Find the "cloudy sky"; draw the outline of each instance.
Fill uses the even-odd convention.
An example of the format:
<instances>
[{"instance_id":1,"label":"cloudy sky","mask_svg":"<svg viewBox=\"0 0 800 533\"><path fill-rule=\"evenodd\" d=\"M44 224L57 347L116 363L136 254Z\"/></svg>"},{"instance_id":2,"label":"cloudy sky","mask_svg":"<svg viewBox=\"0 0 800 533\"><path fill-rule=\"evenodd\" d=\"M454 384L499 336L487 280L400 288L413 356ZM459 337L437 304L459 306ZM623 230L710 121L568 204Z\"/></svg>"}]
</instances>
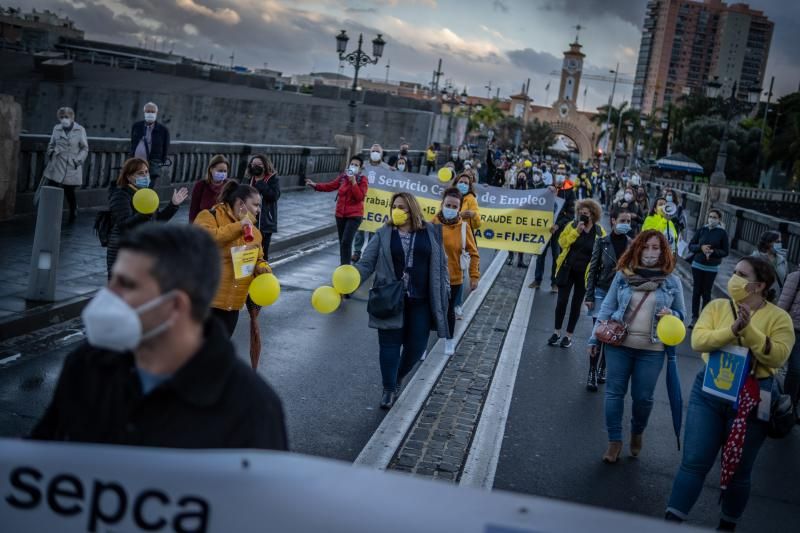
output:
<instances>
[{"instance_id":1,"label":"cloudy sky","mask_svg":"<svg viewBox=\"0 0 800 533\"><path fill-rule=\"evenodd\" d=\"M552 79L549 101L555 100L558 80L549 73L560 68L562 53L575 36L575 24L583 25L580 40L587 55L585 72L603 75L619 63L621 74L634 74L646 0L25 0L24 7L48 8L73 19L89 38L131 44L146 43L187 56L229 64L232 53L238 66L267 67L289 74L338 70L334 36L343 28L351 36L350 51L362 31L368 44L380 31L387 42L382 62L361 71L364 77L385 79L388 58L391 79L429 83L439 58L443 59L444 78L476 95L486 95L488 82L504 96L518 92L527 78L531 78L531 95L538 104L546 101L545 85ZM796 33L800 27L800 3L796 0L751 0L750 6L764 10L776 24L767 75L776 75L776 94L781 95L796 90L800 81L800 56L796 52ZM587 81L586 109L594 109L608 100L612 84L599 81ZM631 85L621 85L614 103L630 99ZM577 104L584 106L583 90ZM351 75L353 70L348 66L344 72Z\"/></svg>"}]
</instances>

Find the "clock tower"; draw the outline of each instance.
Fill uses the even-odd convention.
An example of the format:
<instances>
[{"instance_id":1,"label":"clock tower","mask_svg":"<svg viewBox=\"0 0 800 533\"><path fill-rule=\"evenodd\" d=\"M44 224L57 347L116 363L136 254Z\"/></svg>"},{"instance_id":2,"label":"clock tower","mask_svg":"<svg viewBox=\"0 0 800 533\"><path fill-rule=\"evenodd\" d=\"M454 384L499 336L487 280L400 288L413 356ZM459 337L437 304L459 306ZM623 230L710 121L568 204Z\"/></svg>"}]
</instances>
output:
<instances>
[{"instance_id":1,"label":"clock tower","mask_svg":"<svg viewBox=\"0 0 800 533\"><path fill-rule=\"evenodd\" d=\"M570 49L564 52L564 57L562 65L561 80L558 98L554 106L562 119L566 118L577 110L576 102L579 95L579 89L583 65L583 61L585 54L581 52L582 45L580 45L576 38L575 42L570 44Z\"/></svg>"}]
</instances>

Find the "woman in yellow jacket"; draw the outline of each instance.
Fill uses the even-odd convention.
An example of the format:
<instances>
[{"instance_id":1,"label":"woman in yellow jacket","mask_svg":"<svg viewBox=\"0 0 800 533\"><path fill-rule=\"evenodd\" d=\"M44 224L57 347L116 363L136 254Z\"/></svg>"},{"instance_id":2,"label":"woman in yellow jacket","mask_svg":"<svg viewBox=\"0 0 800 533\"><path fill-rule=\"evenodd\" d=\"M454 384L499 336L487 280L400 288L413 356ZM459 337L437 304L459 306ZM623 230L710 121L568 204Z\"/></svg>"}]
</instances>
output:
<instances>
[{"instance_id":1,"label":"woman in yellow jacket","mask_svg":"<svg viewBox=\"0 0 800 533\"><path fill-rule=\"evenodd\" d=\"M736 266L733 274L728 282L728 292L733 301L725 299L712 300L703 310L692 332L692 349L703 354L703 358L708 365L710 353L729 345L739 345L748 349L752 360L752 368L758 381L762 401L769 397L776 402L778 390L775 385L775 376L787 360L795 342L795 335L792 320L788 313L772 303L776 292L771 288L775 279L774 269L768 262L756 257L743 257ZM707 474L714 467L717 455L728 439L736 413L732 402L706 392L703 387L706 368L697 375L690 397L686 422L682 463L676 476L667 508L666 519L672 521L684 521L699 497ZM752 411L748 418L741 446L741 458L721 498L721 516L718 531L733 531L744 510L749 497L751 473L760 448L767 436L768 427ZM736 365L726 365L725 377L721 368L714 376L713 367L708 371L715 384L719 381L721 389L730 388Z\"/></svg>"},{"instance_id":2,"label":"woman in yellow jacket","mask_svg":"<svg viewBox=\"0 0 800 533\"><path fill-rule=\"evenodd\" d=\"M678 233L675 226L668 216L665 210L667 205L666 199L661 197L656 200L656 203L649 215L645 219L641 231L651 230L657 230L664 234L669 244L673 254L677 255L678 237Z\"/></svg>"},{"instance_id":3,"label":"woman in yellow jacket","mask_svg":"<svg viewBox=\"0 0 800 533\"><path fill-rule=\"evenodd\" d=\"M459 190L455 188L448 188L443 194L443 199L439 213L433 218L432 223L442 225L443 243L448 265L449 280L451 289L447 315L448 325L448 336L445 340L445 355L453 355L455 351L454 331L456 318L455 313L455 297L462 289L464 281L464 271L461 261L462 255L465 251L469 256L469 263L468 270L470 281L470 290L474 291L477 287L480 275L480 259L474 235L471 230L468 223L459 213L462 207L463 198Z\"/></svg>"},{"instance_id":4,"label":"woman in yellow jacket","mask_svg":"<svg viewBox=\"0 0 800 533\"><path fill-rule=\"evenodd\" d=\"M481 221L479 207L474 185L474 179L471 173L464 172L458 175L452 182L452 186L458 190L462 196L462 204L460 210L461 219L468 221L474 236L474 231L481 227ZM461 320L463 316L462 304L463 296L463 284L455 292L455 315L457 319Z\"/></svg>"},{"instance_id":5,"label":"woman in yellow jacket","mask_svg":"<svg viewBox=\"0 0 800 533\"><path fill-rule=\"evenodd\" d=\"M261 196L257 189L231 180L225 184L220 194L220 203L209 209L200 212L194 220L195 224L209 231L219 248L222 264L222 273L217 293L212 303L212 314L223 322L231 337L237 325L240 310L244 306L251 281L258 275L272 271L264 259L261 233L255 226L261 206ZM234 256L238 258L234 266Z\"/></svg>"},{"instance_id":6,"label":"woman in yellow jacket","mask_svg":"<svg viewBox=\"0 0 800 533\"><path fill-rule=\"evenodd\" d=\"M564 349L572 346L572 338L581 310L586 291L586 284L595 240L606 236L606 232L599 223L602 215L602 209L599 203L591 199L577 201L576 207L577 221L567 224L561 232L558 241L561 251L556 262L556 283L559 288L555 317L554 334L547 340L550 346L560 345ZM561 330L573 289L570 313L565 335L561 338Z\"/></svg>"}]
</instances>

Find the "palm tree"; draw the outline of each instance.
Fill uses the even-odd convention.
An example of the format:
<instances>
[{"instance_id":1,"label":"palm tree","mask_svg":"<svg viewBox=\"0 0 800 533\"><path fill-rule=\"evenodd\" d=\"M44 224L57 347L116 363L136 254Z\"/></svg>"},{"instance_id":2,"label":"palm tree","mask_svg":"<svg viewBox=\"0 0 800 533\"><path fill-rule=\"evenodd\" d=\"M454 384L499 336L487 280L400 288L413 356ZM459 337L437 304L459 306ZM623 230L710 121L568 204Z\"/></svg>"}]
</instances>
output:
<instances>
[{"instance_id":1,"label":"palm tree","mask_svg":"<svg viewBox=\"0 0 800 533\"><path fill-rule=\"evenodd\" d=\"M472 113L469 129L472 130L480 127L481 123L485 128L491 128L501 121L505 116L503 112L499 107L499 103L497 100L493 100L489 105L484 107L480 110Z\"/></svg>"},{"instance_id":2,"label":"palm tree","mask_svg":"<svg viewBox=\"0 0 800 533\"><path fill-rule=\"evenodd\" d=\"M613 144L614 139L618 139L626 147L628 134L627 127L627 123L633 123L638 129L639 116L639 112L629 107L629 102L624 102L617 107L611 106L611 116L609 126L609 130L602 132L598 139L598 144L605 135L610 135L608 145L610 149L614 149ZM596 123L604 128L608 119L609 111L609 106L605 105L597 108L598 113L591 119ZM620 115L622 116L621 129L618 133L617 129L620 124Z\"/></svg>"}]
</instances>

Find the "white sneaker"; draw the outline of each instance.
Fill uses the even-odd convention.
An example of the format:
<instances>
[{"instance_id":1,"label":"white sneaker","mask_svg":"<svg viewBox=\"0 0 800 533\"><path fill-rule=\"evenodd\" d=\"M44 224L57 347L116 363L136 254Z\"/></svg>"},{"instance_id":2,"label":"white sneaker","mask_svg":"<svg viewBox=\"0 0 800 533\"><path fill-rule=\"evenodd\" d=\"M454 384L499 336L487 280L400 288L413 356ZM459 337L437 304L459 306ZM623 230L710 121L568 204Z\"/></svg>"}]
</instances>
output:
<instances>
[{"instance_id":1,"label":"white sneaker","mask_svg":"<svg viewBox=\"0 0 800 533\"><path fill-rule=\"evenodd\" d=\"M445 339L445 345L444 352L446 356L452 356L455 352L456 347L456 343L454 339Z\"/></svg>"},{"instance_id":2,"label":"white sneaker","mask_svg":"<svg viewBox=\"0 0 800 533\"><path fill-rule=\"evenodd\" d=\"M463 310L462 306L458 305L460 306L454 306L454 312L456 319L461 320L463 319Z\"/></svg>"}]
</instances>

